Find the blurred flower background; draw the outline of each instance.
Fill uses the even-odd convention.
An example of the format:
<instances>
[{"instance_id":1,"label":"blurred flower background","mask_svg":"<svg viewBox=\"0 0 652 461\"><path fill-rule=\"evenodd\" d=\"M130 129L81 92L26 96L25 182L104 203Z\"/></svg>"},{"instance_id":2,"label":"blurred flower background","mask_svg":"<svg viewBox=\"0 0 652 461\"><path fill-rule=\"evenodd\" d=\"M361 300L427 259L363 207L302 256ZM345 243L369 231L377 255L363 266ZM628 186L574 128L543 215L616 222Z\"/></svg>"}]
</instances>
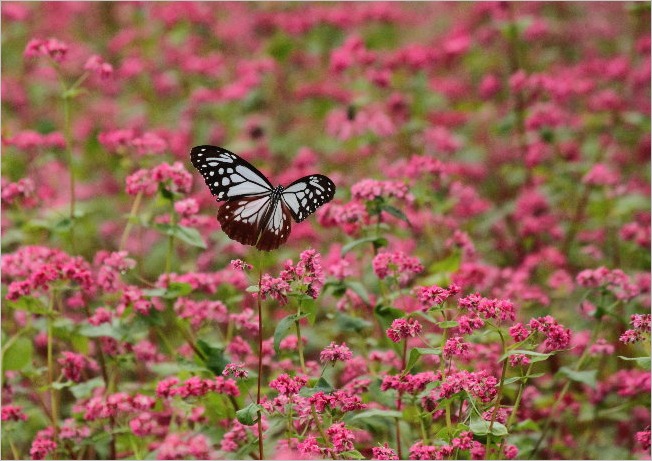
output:
<instances>
[{"instance_id":1,"label":"blurred flower background","mask_svg":"<svg viewBox=\"0 0 652 461\"><path fill-rule=\"evenodd\" d=\"M398 459L650 459L650 5L646 2L309 3L269 2L2 2L2 459L259 459L257 412L262 411L265 459ZM337 184L336 198L294 228L286 246L262 255L227 238L215 218L219 206L189 162L190 147L201 144L221 145L253 163L277 186L311 173L327 174ZM255 405L258 353L257 296L263 303L263 400Z\"/></svg>"}]
</instances>

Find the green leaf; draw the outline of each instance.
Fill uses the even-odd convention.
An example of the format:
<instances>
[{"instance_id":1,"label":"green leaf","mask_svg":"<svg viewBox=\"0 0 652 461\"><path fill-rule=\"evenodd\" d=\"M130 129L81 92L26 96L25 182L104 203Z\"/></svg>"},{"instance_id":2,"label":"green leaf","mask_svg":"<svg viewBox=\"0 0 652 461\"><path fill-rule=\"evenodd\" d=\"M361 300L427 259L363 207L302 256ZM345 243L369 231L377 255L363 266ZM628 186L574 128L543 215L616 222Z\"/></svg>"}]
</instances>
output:
<instances>
[{"instance_id":1,"label":"green leaf","mask_svg":"<svg viewBox=\"0 0 652 461\"><path fill-rule=\"evenodd\" d=\"M545 373L536 373L532 374L521 376L514 377L506 379L504 382L505 385L512 384L512 383L520 381L525 382L525 380L530 379L537 378L545 375Z\"/></svg>"},{"instance_id":2,"label":"green leaf","mask_svg":"<svg viewBox=\"0 0 652 461\"><path fill-rule=\"evenodd\" d=\"M472 432L476 435L482 436L487 435L490 433L495 436L499 437L508 435L507 429L502 423L495 421L492 426L491 422L483 419L475 419L470 422L469 427ZM490 432L490 425L492 430Z\"/></svg>"},{"instance_id":3,"label":"green leaf","mask_svg":"<svg viewBox=\"0 0 652 461\"><path fill-rule=\"evenodd\" d=\"M72 381L68 380L64 382L54 382L51 387L56 390L59 390L70 387L75 383Z\"/></svg>"},{"instance_id":4,"label":"green leaf","mask_svg":"<svg viewBox=\"0 0 652 461\"><path fill-rule=\"evenodd\" d=\"M320 377L316 384L312 387L308 388L305 387L300 390L299 395L302 397L309 397L319 392L322 392L326 394L331 393L334 389L326 379L322 377Z\"/></svg>"},{"instance_id":5,"label":"green leaf","mask_svg":"<svg viewBox=\"0 0 652 461\"><path fill-rule=\"evenodd\" d=\"M374 308L374 313L379 319L384 328L388 328L395 319L404 317L406 313L402 311L391 306L381 305L383 304L379 304Z\"/></svg>"},{"instance_id":6,"label":"green leaf","mask_svg":"<svg viewBox=\"0 0 652 461\"><path fill-rule=\"evenodd\" d=\"M403 212L399 209L387 204L383 204L381 207L382 210L385 211L391 215L409 224L410 224L409 220L408 219Z\"/></svg>"},{"instance_id":7,"label":"green leaf","mask_svg":"<svg viewBox=\"0 0 652 461\"><path fill-rule=\"evenodd\" d=\"M579 382L587 385L591 387L591 388L595 388L597 383L597 374L598 370L577 371L564 366L559 369L558 373L561 375L566 377L572 381Z\"/></svg>"},{"instance_id":8,"label":"green leaf","mask_svg":"<svg viewBox=\"0 0 652 461\"><path fill-rule=\"evenodd\" d=\"M31 296L23 296L15 301L11 301L7 303L7 306L13 309L22 310L35 314L42 315L48 315L48 307L42 302L38 299ZM54 312L50 314L59 314Z\"/></svg>"},{"instance_id":9,"label":"green leaf","mask_svg":"<svg viewBox=\"0 0 652 461\"><path fill-rule=\"evenodd\" d=\"M354 281L344 281L344 285L352 291L356 293L366 304L370 304L370 300L366 290L364 286L360 282Z\"/></svg>"},{"instance_id":10,"label":"green leaf","mask_svg":"<svg viewBox=\"0 0 652 461\"><path fill-rule=\"evenodd\" d=\"M143 295L150 297L160 297L166 299L175 299L189 294L194 290L190 284L182 282L171 282L167 288L162 288L147 289L143 290Z\"/></svg>"},{"instance_id":11,"label":"green leaf","mask_svg":"<svg viewBox=\"0 0 652 461\"><path fill-rule=\"evenodd\" d=\"M461 251L455 251L446 258L441 260L434 263L430 266L430 273L436 273L440 272L451 273L455 272L459 269L461 262Z\"/></svg>"},{"instance_id":12,"label":"green leaf","mask_svg":"<svg viewBox=\"0 0 652 461\"><path fill-rule=\"evenodd\" d=\"M284 33L278 32L270 39L269 44L268 53L278 61L286 61L290 55L292 51L294 44L293 40Z\"/></svg>"},{"instance_id":13,"label":"green leaf","mask_svg":"<svg viewBox=\"0 0 652 461\"><path fill-rule=\"evenodd\" d=\"M387 239L380 237L366 237L359 239L355 240L343 246L341 250L341 256L343 256L354 248L362 244L367 243L372 243L375 249L379 248L387 245Z\"/></svg>"},{"instance_id":14,"label":"green leaf","mask_svg":"<svg viewBox=\"0 0 652 461\"><path fill-rule=\"evenodd\" d=\"M356 459L354 460L366 459L359 451L355 450L349 450L351 451L347 451L338 453L338 456L344 459Z\"/></svg>"},{"instance_id":15,"label":"green leaf","mask_svg":"<svg viewBox=\"0 0 652 461\"><path fill-rule=\"evenodd\" d=\"M244 425L248 426L252 426L257 422L258 418L258 412L262 410L262 406L255 403L250 403L250 404L236 412L236 417L239 422Z\"/></svg>"},{"instance_id":16,"label":"green leaf","mask_svg":"<svg viewBox=\"0 0 652 461\"><path fill-rule=\"evenodd\" d=\"M630 357L632 358L622 356L618 356L620 359L628 361L632 361L636 362L636 364L647 370L650 370L651 361L651 357Z\"/></svg>"},{"instance_id":17,"label":"green leaf","mask_svg":"<svg viewBox=\"0 0 652 461\"><path fill-rule=\"evenodd\" d=\"M362 318L352 316L344 313L338 313L336 317L340 331L347 332L354 332L359 333L366 329L369 329L373 325L372 322Z\"/></svg>"},{"instance_id":18,"label":"green leaf","mask_svg":"<svg viewBox=\"0 0 652 461\"><path fill-rule=\"evenodd\" d=\"M203 239L197 230L197 229L184 226L178 224L160 223L155 223L153 227L160 232L166 235L174 237L190 245L204 249L208 248L207 247Z\"/></svg>"},{"instance_id":19,"label":"green leaf","mask_svg":"<svg viewBox=\"0 0 652 461\"><path fill-rule=\"evenodd\" d=\"M459 324L459 322L453 320L450 320L446 321L438 322L437 325L438 326L443 329L452 328L457 327Z\"/></svg>"},{"instance_id":20,"label":"green leaf","mask_svg":"<svg viewBox=\"0 0 652 461\"><path fill-rule=\"evenodd\" d=\"M199 339L201 340L197 340L197 346L203 353L206 358L203 360L206 368L216 375L221 375L221 374L225 367L230 361L225 355L223 348L210 345L206 341Z\"/></svg>"},{"instance_id":21,"label":"green leaf","mask_svg":"<svg viewBox=\"0 0 652 461\"><path fill-rule=\"evenodd\" d=\"M110 337L119 340L123 340L123 334L119 329L118 325L115 320L114 323L104 323L96 326L89 324L84 324L79 328L78 333L83 336L91 338L104 337Z\"/></svg>"},{"instance_id":22,"label":"green leaf","mask_svg":"<svg viewBox=\"0 0 652 461\"><path fill-rule=\"evenodd\" d=\"M285 317L278 323L274 333L274 349L276 354L279 355L279 346L281 341L285 336L290 327L294 325L295 321L308 316L309 314L305 313L300 315L294 314Z\"/></svg>"},{"instance_id":23,"label":"green leaf","mask_svg":"<svg viewBox=\"0 0 652 461\"><path fill-rule=\"evenodd\" d=\"M413 348L410 352L409 358L407 363L405 371L408 371L412 369L418 360L422 355L441 355L441 348Z\"/></svg>"},{"instance_id":24,"label":"green leaf","mask_svg":"<svg viewBox=\"0 0 652 461\"><path fill-rule=\"evenodd\" d=\"M33 352L34 347L32 341L25 337L20 337L4 352L2 359L2 367L3 371L12 370L21 370L27 366L31 365Z\"/></svg>"},{"instance_id":25,"label":"green leaf","mask_svg":"<svg viewBox=\"0 0 652 461\"><path fill-rule=\"evenodd\" d=\"M530 362L536 362L543 361L556 354L555 352L547 353L542 353L534 351L528 350L521 350L517 349L515 350L511 350L504 354L500 357L499 362L500 362L511 356L522 354L530 357Z\"/></svg>"},{"instance_id":26,"label":"green leaf","mask_svg":"<svg viewBox=\"0 0 652 461\"><path fill-rule=\"evenodd\" d=\"M85 382L72 385L69 390L77 400L78 399L89 397L94 389L101 386L104 386L104 380L100 377L96 377Z\"/></svg>"},{"instance_id":27,"label":"green leaf","mask_svg":"<svg viewBox=\"0 0 652 461\"><path fill-rule=\"evenodd\" d=\"M361 421L368 419L383 418L402 418L402 412L394 410L370 409L372 410L366 410L356 414L349 418L348 422Z\"/></svg>"},{"instance_id":28,"label":"green leaf","mask_svg":"<svg viewBox=\"0 0 652 461\"><path fill-rule=\"evenodd\" d=\"M259 288L258 285L252 285L246 288L246 292L251 293L257 293L259 292Z\"/></svg>"}]
</instances>

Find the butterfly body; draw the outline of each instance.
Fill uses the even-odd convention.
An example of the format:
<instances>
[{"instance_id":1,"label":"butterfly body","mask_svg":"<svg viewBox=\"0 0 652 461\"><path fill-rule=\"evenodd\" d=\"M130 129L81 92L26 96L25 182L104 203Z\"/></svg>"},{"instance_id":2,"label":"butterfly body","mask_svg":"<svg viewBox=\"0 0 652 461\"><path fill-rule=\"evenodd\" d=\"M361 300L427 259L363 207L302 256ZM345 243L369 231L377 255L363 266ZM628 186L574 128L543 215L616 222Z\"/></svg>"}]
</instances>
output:
<instances>
[{"instance_id":1,"label":"butterfly body","mask_svg":"<svg viewBox=\"0 0 652 461\"><path fill-rule=\"evenodd\" d=\"M303 221L321 205L331 200L335 193L335 186L331 180L324 175L314 174L299 179L286 187L281 186L273 187L267 178L248 162L229 151L220 147L203 145L195 147L191 150L191 161L204 178L207 185L218 202L225 201L218 211L217 218L226 234L231 238L246 245L253 245L259 249L268 251L277 248L288 239L291 228L291 218L298 222Z\"/></svg>"}]
</instances>

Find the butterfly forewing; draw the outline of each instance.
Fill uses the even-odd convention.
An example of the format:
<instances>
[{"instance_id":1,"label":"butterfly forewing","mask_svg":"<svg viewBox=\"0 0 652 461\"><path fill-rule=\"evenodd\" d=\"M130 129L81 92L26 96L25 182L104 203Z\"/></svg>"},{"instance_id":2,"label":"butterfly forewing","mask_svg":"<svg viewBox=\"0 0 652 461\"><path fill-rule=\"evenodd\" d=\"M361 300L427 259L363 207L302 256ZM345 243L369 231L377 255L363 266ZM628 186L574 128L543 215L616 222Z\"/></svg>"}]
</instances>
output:
<instances>
[{"instance_id":1,"label":"butterfly forewing","mask_svg":"<svg viewBox=\"0 0 652 461\"><path fill-rule=\"evenodd\" d=\"M289 209L295 221L300 222L304 220L320 206L329 201L333 198L336 189L334 184L328 177L319 174L315 174L300 178L292 183L283 190L282 199Z\"/></svg>"},{"instance_id":2,"label":"butterfly forewing","mask_svg":"<svg viewBox=\"0 0 652 461\"><path fill-rule=\"evenodd\" d=\"M270 193L273 188L264 175L248 162L229 151L220 147L204 145L195 147L191 150L191 160L196 169L201 173L212 194L220 201L239 197Z\"/></svg>"}]
</instances>

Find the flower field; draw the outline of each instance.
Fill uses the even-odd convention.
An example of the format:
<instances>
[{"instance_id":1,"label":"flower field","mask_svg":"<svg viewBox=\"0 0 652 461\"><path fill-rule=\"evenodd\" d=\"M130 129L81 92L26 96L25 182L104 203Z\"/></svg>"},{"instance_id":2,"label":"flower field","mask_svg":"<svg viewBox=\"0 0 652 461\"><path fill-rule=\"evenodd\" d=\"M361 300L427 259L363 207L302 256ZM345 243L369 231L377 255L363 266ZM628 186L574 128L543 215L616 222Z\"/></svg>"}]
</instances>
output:
<instances>
[{"instance_id":1,"label":"flower field","mask_svg":"<svg viewBox=\"0 0 652 461\"><path fill-rule=\"evenodd\" d=\"M308 3L262 2L2 2L2 459L650 459L650 2ZM301 223L293 222L289 240L271 252L229 240L216 218L220 206L190 159L191 147L221 145L257 167L276 187L316 173L328 176L336 186L336 195Z\"/></svg>"}]
</instances>

